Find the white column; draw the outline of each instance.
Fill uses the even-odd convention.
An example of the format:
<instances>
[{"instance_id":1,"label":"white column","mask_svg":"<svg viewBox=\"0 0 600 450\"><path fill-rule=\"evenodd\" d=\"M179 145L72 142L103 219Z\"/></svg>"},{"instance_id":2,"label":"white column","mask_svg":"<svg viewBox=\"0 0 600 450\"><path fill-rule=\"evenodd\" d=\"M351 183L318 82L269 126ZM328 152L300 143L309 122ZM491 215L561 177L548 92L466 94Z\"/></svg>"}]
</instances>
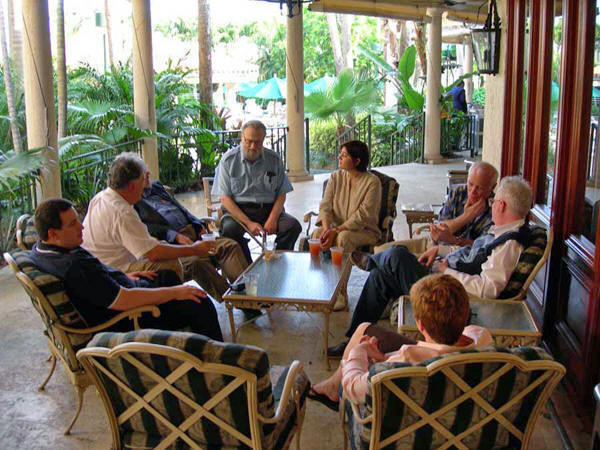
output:
<instances>
[{"instance_id":1,"label":"white column","mask_svg":"<svg viewBox=\"0 0 600 450\"><path fill-rule=\"evenodd\" d=\"M149 129L155 132L156 128L155 95L153 76L152 35L150 4L150 0L132 0L133 34L133 78L134 100L134 113L136 126L143 129ZM157 139L153 138L143 138L142 156L151 174L152 179L159 179L159 173Z\"/></svg>"},{"instance_id":2,"label":"white column","mask_svg":"<svg viewBox=\"0 0 600 450\"><path fill-rule=\"evenodd\" d=\"M463 74L471 73L473 70L473 50L470 37L465 37L463 42L465 51L463 65ZM473 81L472 77L463 80L465 81L465 95L467 104L472 104L473 86Z\"/></svg>"},{"instance_id":3,"label":"white column","mask_svg":"<svg viewBox=\"0 0 600 450\"><path fill-rule=\"evenodd\" d=\"M44 152L45 164L41 171L38 193L38 201L61 196L60 169L58 158L57 129L55 113L53 83L53 72L50 39L48 4L47 0L23 0L22 4L24 33L27 37L24 41L23 57L24 67L24 83L27 135L28 148L48 147Z\"/></svg>"},{"instance_id":4,"label":"white column","mask_svg":"<svg viewBox=\"0 0 600 450\"><path fill-rule=\"evenodd\" d=\"M428 8L427 15L431 17L431 22L427 28L428 39L427 40L427 75L426 98L425 135L424 147L425 159L428 163L440 163L444 161L440 153L441 118L440 120L441 109L440 105L441 75L441 41L442 33L441 20L442 10L438 8Z\"/></svg>"},{"instance_id":5,"label":"white column","mask_svg":"<svg viewBox=\"0 0 600 450\"><path fill-rule=\"evenodd\" d=\"M287 18L287 56L286 69L287 85L286 114L288 130L287 145L287 160L288 176L291 181L302 181L314 179L308 173L305 166L304 125L304 80L303 57L303 19L301 7L294 5L293 10L294 18Z\"/></svg>"}]
</instances>

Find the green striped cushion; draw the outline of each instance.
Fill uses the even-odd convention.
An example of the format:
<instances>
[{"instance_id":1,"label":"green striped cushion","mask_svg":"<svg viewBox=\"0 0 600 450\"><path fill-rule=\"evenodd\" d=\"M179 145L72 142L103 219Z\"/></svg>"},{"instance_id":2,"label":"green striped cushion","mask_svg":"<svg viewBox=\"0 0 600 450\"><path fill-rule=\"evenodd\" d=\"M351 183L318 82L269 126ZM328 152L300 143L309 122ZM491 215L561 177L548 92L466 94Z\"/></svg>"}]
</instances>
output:
<instances>
[{"instance_id":1,"label":"green striped cushion","mask_svg":"<svg viewBox=\"0 0 600 450\"><path fill-rule=\"evenodd\" d=\"M391 236L391 227L393 224L393 220L387 223L384 223L384 219L389 216L393 219L397 216L397 210L396 206L399 190L399 185L395 179L375 170L368 171L379 178L382 188L382 199L379 216L379 227L383 229L381 230L384 235L389 232ZM392 236L390 240L394 240ZM390 228L389 231L386 227Z\"/></svg>"},{"instance_id":2,"label":"green striped cushion","mask_svg":"<svg viewBox=\"0 0 600 450\"><path fill-rule=\"evenodd\" d=\"M248 370L257 376L258 412L265 417L273 417L275 408L275 400L270 378L268 357L265 351L257 347L213 341L201 335L191 333L156 330L139 330L126 333L98 333L87 346L111 348L126 342L143 342L169 346L183 350L205 362L225 364ZM175 382L175 386L199 404L203 404L225 386L231 380L230 376L192 371ZM169 433L168 429L148 412L142 411L135 414L120 427L124 444L131 445L133 441L159 440ZM222 419L244 434L250 437L245 387L239 387L213 410ZM237 448L243 445L238 440L206 419L202 419L188 430L188 435L204 448ZM103 364L141 396L156 384L127 362L118 358L102 360ZM150 403L154 407L177 425L192 413L192 409L169 393L164 393ZM165 377L181 364L178 359L138 353L137 357L160 375ZM103 375L103 381L117 416L136 400ZM264 448L274 448L275 442L285 438L287 430L283 426L276 429L274 425L263 425L260 430ZM304 379L303 384L302 392L308 391L308 380ZM289 410L290 417L295 413Z\"/></svg>"},{"instance_id":3,"label":"green striped cushion","mask_svg":"<svg viewBox=\"0 0 600 450\"><path fill-rule=\"evenodd\" d=\"M70 300L65 291L62 281L52 275L38 269L30 259L29 251L17 250L10 252L20 270L32 280L48 301L48 307L52 308L53 313L38 310L46 327L46 333L62 352L71 369L76 372L80 367L74 355L78 349L85 347L93 335L67 334L74 351L72 356L65 351L61 338L56 335L56 331L53 325L54 320L58 318L61 324L75 328L86 328L88 325ZM37 310L36 302L32 303Z\"/></svg>"},{"instance_id":4,"label":"green striped cushion","mask_svg":"<svg viewBox=\"0 0 600 450\"><path fill-rule=\"evenodd\" d=\"M420 377L394 378L393 383L426 411L430 413L435 411L459 397L463 392L440 371L429 377ZM495 408L499 408L534 380L541 375L543 371L524 372L513 368L482 390L479 394ZM382 401L383 409L381 435L382 440L420 420L419 416L407 407L393 393L382 387ZM486 412L470 400L466 400L437 419L456 436L487 416ZM493 419L462 442L469 448L493 448L518 445L510 433ZM429 426L424 426L394 443L390 448L400 449L411 448L436 448L446 443L446 438ZM529 418L529 414L545 384L539 386L502 414L520 431L524 431ZM414 364L414 366L425 366L439 359L461 353L497 352L510 353L528 361L552 359L542 348L520 347L509 349L501 347L488 347L475 350L453 353ZM471 386L475 386L500 368L504 363L484 363L480 362L454 366L453 371ZM363 413L370 414L372 410L371 385L371 378L377 374L393 369L413 366L408 363L381 362L370 366L366 402ZM347 414L350 420L347 426L351 431L353 448L368 448L371 430L370 425L360 426Z\"/></svg>"},{"instance_id":5,"label":"green striped cushion","mask_svg":"<svg viewBox=\"0 0 600 450\"><path fill-rule=\"evenodd\" d=\"M505 288L498 297L500 299L506 299L516 296L519 292L535 266L542 257L547 244L547 234L546 230L540 227L533 227L531 231L531 242L529 246L522 251L516 269L512 274Z\"/></svg>"},{"instance_id":6,"label":"green striped cushion","mask_svg":"<svg viewBox=\"0 0 600 450\"><path fill-rule=\"evenodd\" d=\"M22 241L24 246L29 250L31 250L38 239L38 235L35 226L34 221L34 217L26 214L19 217L16 225L17 229L21 231Z\"/></svg>"}]
</instances>

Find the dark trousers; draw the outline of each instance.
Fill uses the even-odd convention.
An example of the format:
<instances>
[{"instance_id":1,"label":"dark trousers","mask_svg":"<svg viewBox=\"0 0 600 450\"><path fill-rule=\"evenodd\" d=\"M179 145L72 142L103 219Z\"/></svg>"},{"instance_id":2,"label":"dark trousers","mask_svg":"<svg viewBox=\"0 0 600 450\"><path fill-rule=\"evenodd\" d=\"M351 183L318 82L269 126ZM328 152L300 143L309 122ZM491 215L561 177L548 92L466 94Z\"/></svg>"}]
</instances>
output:
<instances>
[{"instance_id":1,"label":"dark trousers","mask_svg":"<svg viewBox=\"0 0 600 450\"><path fill-rule=\"evenodd\" d=\"M301 225L294 217L288 214L283 211L278 220L276 238L276 248L280 250L293 250L296 241L301 231ZM221 234L238 242L248 262L252 262L250 251L248 247L248 239L244 238L245 230L233 219L229 217L225 217L222 221L221 226ZM238 204L240 208L249 219L264 226L272 209L272 205L248 204ZM225 209L222 210L227 213Z\"/></svg>"},{"instance_id":2,"label":"dark trousers","mask_svg":"<svg viewBox=\"0 0 600 450\"><path fill-rule=\"evenodd\" d=\"M415 256L404 246L396 246L371 256L367 268L370 273L361 293L356 307L354 311L350 326L346 333L346 337L351 337L358 326L364 322L374 323L378 321L390 300L394 300L400 296L408 294L412 285L421 278L431 273L428 268L420 264Z\"/></svg>"},{"instance_id":3,"label":"dark trousers","mask_svg":"<svg viewBox=\"0 0 600 450\"><path fill-rule=\"evenodd\" d=\"M210 298L204 298L200 303L190 300L172 300L157 306L162 314L156 318L148 313L143 314L139 321L140 327L174 331L188 328L192 332L201 334L215 340L224 341L220 327L216 310ZM136 287L151 288L166 287L180 285L181 283L176 273L170 270L160 270L154 280L141 279L136 282ZM133 329L133 322L123 320L111 327L111 331L129 331Z\"/></svg>"}]
</instances>

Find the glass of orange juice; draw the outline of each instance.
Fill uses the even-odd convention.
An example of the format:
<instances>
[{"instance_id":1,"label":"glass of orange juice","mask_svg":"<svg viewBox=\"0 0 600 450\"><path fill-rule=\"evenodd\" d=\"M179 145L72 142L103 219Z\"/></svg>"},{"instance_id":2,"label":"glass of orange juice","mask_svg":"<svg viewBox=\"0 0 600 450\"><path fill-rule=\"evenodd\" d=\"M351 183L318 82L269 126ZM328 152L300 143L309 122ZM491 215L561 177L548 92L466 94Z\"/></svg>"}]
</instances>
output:
<instances>
[{"instance_id":1,"label":"glass of orange juice","mask_svg":"<svg viewBox=\"0 0 600 450\"><path fill-rule=\"evenodd\" d=\"M335 265L341 265L344 251L343 247L333 247L330 249L332 258L332 263Z\"/></svg>"},{"instance_id":2,"label":"glass of orange juice","mask_svg":"<svg viewBox=\"0 0 600 450\"><path fill-rule=\"evenodd\" d=\"M265 261L270 261L268 260L272 259L275 253L275 244L274 240L268 240L265 242L264 249L264 257Z\"/></svg>"},{"instance_id":3,"label":"glass of orange juice","mask_svg":"<svg viewBox=\"0 0 600 450\"><path fill-rule=\"evenodd\" d=\"M320 250L320 240L318 239L309 239L308 241L309 245L309 249L310 253L313 258L318 258Z\"/></svg>"}]
</instances>

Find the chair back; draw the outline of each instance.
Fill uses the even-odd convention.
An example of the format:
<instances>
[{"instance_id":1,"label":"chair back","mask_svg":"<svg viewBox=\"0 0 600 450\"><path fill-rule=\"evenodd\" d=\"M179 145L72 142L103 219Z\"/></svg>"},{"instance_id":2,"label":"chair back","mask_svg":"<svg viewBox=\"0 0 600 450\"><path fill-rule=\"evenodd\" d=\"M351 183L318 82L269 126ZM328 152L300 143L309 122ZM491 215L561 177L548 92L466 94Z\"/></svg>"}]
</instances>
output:
<instances>
[{"instance_id":1,"label":"chair back","mask_svg":"<svg viewBox=\"0 0 600 450\"><path fill-rule=\"evenodd\" d=\"M205 200L206 212L207 216L212 217L216 216L220 217L222 213L221 210L221 204L219 198L212 196L211 192L214 181L214 177L202 177L202 183L204 192Z\"/></svg>"},{"instance_id":2,"label":"chair back","mask_svg":"<svg viewBox=\"0 0 600 450\"><path fill-rule=\"evenodd\" d=\"M60 324L75 328L87 328L87 324L67 295L61 280L52 275L42 271L32 262L28 251L16 250L10 253L5 253L4 257L15 271L16 277L30 298L34 307L39 314L45 326L44 333L63 361L72 372L81 371L81 366L76 357L77 350L84 347L92 338L92 334L74 334L65 332L55 325Z\"/></svg>"},{"instance_id":3,"label":"chair back","mask_svg":"<svg viewBox=\"0 0 600 450\"><path fill-rule=\"evenodd\" d=\"M155 330L139 330L127 333L98 333L85 349L81 350L77 355L97 386L109 417L115 447L174 448L273 448L275 425L259 423L258 416L274 417L274 399L269 371L269 360L265 351L256 347L216 342L198 334Z\"/></svg>"},{"instance_id":4,"label":"chair back","mask_svg":"<svg viewBox=\"0 0 600 450\"><path fill-rule=\"evenodd\" d=\"M396 204L398 197L399 189L399 185L396 179L375 170L369 170L370 173L378 177L381 183L382 191L382 197L381 206L379 214L379 221L378 225L381 231L382 236L378 244L380 245L394 240L392 229L394 221L397 216L397 211Z\"/></svg>"},{"instance_id":5,"label":"chair back","mask_svg":"<svg viewBox=\"0 0 600 450\"><path fill-rule=\"evenodd\" d=\"M38 235L34 223L34 216L27 214L22 214L18 219L16 225L16 235L17 243L18 247L22 250L31 250L38 239Z\"/></svg>"},{"instance_id":6,"label":"chair back","mask_svg":"<svg viewBox=\"0 0 600 450\"><path fill-rule=\"evenodd\" d=\"M556 385L564 375L566 368L553 360L542 348L522 347L509 349L498 346L449 354L416 364L382 362L370 367L366 403L363 409L363 425L359 424L353 414L350 422L353 447L377 449L382 448L459 448L526 448L538 416ZM358 409L345 402L345 409Z\"/></svg>"},{"instance_id":7,"label":"chair back","mask_svg":"<svg viewBox=\"0 0 600 450\"><path fill-rule=\"evenodd\" d=\"M502 299L509 299L516 300L524 298L528 289L536 275L548 259L551 250L553 239L552 231L546 231L543 227L536 226L531 228L531 240L528 247L524 249L519 258L517 266L510 278L507 285L497 298Z\"/></svg>"}]
</instances>

